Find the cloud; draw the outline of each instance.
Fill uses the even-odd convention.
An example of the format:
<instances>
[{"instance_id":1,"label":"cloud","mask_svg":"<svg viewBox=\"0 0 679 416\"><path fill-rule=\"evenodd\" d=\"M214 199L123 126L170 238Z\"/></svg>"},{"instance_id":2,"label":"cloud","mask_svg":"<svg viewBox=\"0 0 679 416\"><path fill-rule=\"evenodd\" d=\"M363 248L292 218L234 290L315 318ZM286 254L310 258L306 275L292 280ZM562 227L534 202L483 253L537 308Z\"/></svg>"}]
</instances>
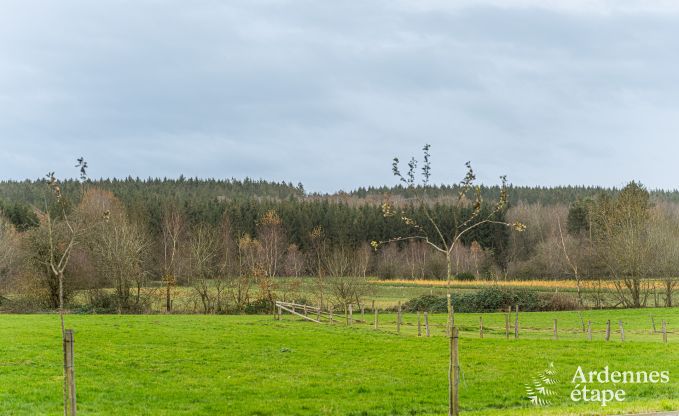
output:
<instances>
[{"instance_id":1,"label":"cloud","mask_svg":"<svg viewBox=\"0 0 679 416\"><path fill-rule=\"evenodd\" d=\"M679 8L675 2L592 1L578 0L545 2L536 0L315 2L307 0L180 1L72 0L57 2L5 1L0 10L0 175L6 178L39 177L49 170L69 170L73 158L82 154L90 160L92 176L165 176L258 177L304 183L308 190L328 191L395 182L390 175L390 158L417 154L424 143L432 143L435 181L458 181L465 161L472 159L482 180L494 184L501 173L522 186L577 183L615 185L636 177L652 187L672 187L673 153L678 150L673 135L677 128Z\"/></svg>"}]
</instances>

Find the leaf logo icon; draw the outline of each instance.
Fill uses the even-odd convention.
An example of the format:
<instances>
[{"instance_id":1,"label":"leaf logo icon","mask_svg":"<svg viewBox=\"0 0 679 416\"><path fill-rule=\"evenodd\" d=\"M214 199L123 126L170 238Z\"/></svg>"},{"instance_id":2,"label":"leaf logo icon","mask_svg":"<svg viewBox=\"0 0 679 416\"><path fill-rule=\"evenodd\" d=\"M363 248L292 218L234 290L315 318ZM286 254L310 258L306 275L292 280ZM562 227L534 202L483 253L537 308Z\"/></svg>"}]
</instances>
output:
<instances>
[{"instance_id":1,"label":"leaf logo icon","mask_svg":"<svg viewBox=\"0 0 679 416\"><path fill-rule=\"evenodd\" d=\"M556 395L555 391L547 387L557 384L561 381L557 377L557 372L552 361L550 363L548 368L540 372L531 380L531 384L525 384L525 386L527 397L533 406L540 407L551 405L551 401L547 399Z\"/></svg>"}]
</instances>

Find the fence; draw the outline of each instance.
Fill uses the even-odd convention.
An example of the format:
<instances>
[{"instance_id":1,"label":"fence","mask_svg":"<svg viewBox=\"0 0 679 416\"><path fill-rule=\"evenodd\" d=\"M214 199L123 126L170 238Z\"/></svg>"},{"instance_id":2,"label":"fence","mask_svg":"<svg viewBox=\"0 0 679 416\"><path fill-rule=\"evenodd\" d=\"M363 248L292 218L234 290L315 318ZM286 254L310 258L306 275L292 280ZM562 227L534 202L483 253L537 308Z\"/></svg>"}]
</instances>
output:
<instances>
[{"instance_id":1,"label":"fence","mask_svg":"<svg viewBox=\"0 0 679 416\"><path fill-rule=\"evenodd\" d=\"M483 339L514 339L567 341L573 340L631 342L636 341L670 342L679 340L671 336L675 333L669 329L669 320L650 315L646 324L642 324L636 319L632 325L614 316L602 320L600 311L596 311L599 319L595 319L582 312L564 319L563 313L548 314L542 312L539 319L532 318L533 313L525 314L516 306L503 313L465 314L457 314L455 324L461 336L466 338L475 337ZM384 332L421 337L447 336L447 319L445 314L432 314L426 311L404 313L400 304L393 311L386 311L375 307L374 301L369 305L349 305L341 311L341 322L333 318L333 310L322 310L316 306L303 305L285 302L276 302L277 319L281 319L281 312L287 312L300 318L318 323L336 324L343 323L348 326L360 326ZM354 310L361 310L360 316L354 316ZM524 318L531 315L530 319Z\"/></svg>"}]
</instances>

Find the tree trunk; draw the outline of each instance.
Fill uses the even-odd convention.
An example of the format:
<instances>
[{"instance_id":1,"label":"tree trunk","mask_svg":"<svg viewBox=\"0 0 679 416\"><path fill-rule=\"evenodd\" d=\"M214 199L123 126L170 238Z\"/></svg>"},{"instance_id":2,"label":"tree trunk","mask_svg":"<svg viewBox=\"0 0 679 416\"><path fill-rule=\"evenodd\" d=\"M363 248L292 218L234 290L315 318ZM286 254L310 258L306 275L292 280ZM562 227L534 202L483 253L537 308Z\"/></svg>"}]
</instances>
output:
<instances>
[{"instance_id":1,"label":"tree trunk","mask_svg":"<svg viewBox=\"0 0 679 416\"><path fill-rule=\"evenodd\" d=\"M665 303L666 307L672 307L672 302L673 282L669 280L665 282L666 286L666 296Z\"/></svg>"},{"instance_id":2,"label":"tree trunk","mask_svg":"<svg viewBox=\"0 0 679 416\"><path fill-rule=\"evenodd\" d=\"M640 308L641 306L641 294L640 283L639 279L633 279L632 282L632 302L635 308Z\"/></svg>"},{"instance_id":3,"label":"tree trunk","mask_svg":"<svg viewBox=\"0 0 679 416\"><path fill-rule=\"evenodd\" d=\"M166 284L166 312L169 313L171 312L171 287L169 281Z\"/></svg>"},{"instance_id":4,"label":"tree trunk","mask_svg":"<svg viewBox=\"0 0 679 416\"><path fill-rule=\"evenodd\" d=\"M581 285L580 276L577 274L579 273L575 273L576 284L577 288L577 294L579 306L583 308L584 304L581 291Z\"/></svg>"},{"instance_id":5,"label":"tree trunk","mask_svg":"<svg viewBox=\"0 0 679 416\"><path fill-rule=\"evenodd\" d=\"M452 261L451 257L450 252L447 252L446 256L447 274L446 276L448 289L450 289L450 287L452 279Z\"/></svg>"},{"instance_id":6,"label":"tree trunk","mask_svg":"<svg viewBox=\"0 0 679 416\"><path fill-rule=\"evenodd\" d=\"M57 274L59 285L59 312L61 329L62 337L62 343L65 338L65 333L63 301L63 284L64 276L62 270ZM68 378L66 367L64 367L63 378L63 390L64 412L64 416L68 416L69 402Z\"/></svg>"},{"instance_id":7,"label":"tree trunk","mask_svg":"<svg viewBox=\"0 0 679 416\"><path fill-rule=\"evenodd\" d=\"M451 285L452 278L451 269L452 268L450 250L446 251L447 275L447 304L448 314L447 331L450 338L449 347L449 366L448 370L449 392L449 416L454 416L454 404L453 399L454 379L453 340L452 312Z\"/></svg>"}]
</instances>

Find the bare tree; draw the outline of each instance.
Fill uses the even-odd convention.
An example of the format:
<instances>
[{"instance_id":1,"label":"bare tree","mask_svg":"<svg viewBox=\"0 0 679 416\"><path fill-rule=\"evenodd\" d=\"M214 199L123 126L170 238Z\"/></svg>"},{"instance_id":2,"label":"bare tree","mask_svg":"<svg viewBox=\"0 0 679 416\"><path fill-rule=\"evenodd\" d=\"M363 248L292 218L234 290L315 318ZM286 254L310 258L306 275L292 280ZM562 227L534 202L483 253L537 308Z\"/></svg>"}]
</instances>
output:
<instances>
[{"instance_id":1,"label":"bare tree","mask_svg":"<svg viewBox=\"0 0 679 416\"><path fill-rule=\"evenodd\" d=\"M366 278L359 276L337 275L339 276L330 276L328 279L328 284L333 300L347 310L348 305L353 303L362 304L362 298L370 293L371 288Z\"/></svg>"},{"instance_id":2,"label":"bare tree","mask_svg":"<svg viewBox=\"0 0 679 416\"><path fill-rule=\"evenodd\" d=\"M423 241L445 256L447 268L447 282L449 287L452 280L453 260L453 252L461 242L462 237L474 229L485 224L494 224L511 227L522 232L526 227L519 222L510 223L498 220L498 215L506 208L507 200L506 177L501 177L502 182L499 199L489 210L484 210L480 187L474 185L476 176L469 163L467 163L467 173L459 185L458 195L451 213L453 217L453 226L446 232L441 225L441 219L434 218L426 197L426 192L429 182L431 171L429 145L424 146L424 165L422 169L422 186L416 186L416 178L417 160L412 158L408 165L409 169L404 176L399 169L399 161L396 157L392 165L393 174L399 178L415 195L415 203L422 209L426 216L429 224L419 224L404 211L396 212L394 207L387 203L383 205L383 212L385 216L399 216L406 226L410 227L411 235L397 237L381 242L373 241L373 247L396 241L416 240ZM473 202L469 208L469 193L474 193Z\"/></svg>"},{"instance_id":3,"label":"bare tree","mask_svg":"<svg viewBox=\"0 0 679 416\"><path fill-rule=\"evenodd\" d=\"M584 306L581 285L583 264L587 259L587 249L591 246L590 242L582 238L577 239L567 233L564 233L560 218L557 217L557 221L559 233L559 240L561 244L561 248L568 267L571 272L573 277L576 281L578 302L581 308Z\"/></svg>"},{"instance_id":4,"label":"bare tree","mask_svg":"<svg viewBox=\"0 0 679 416\"><path fill-rule=\"evenodd\" d=\"M266 212L258 222L257 227L257 237L261 244L261 255L264 257L262 262L265 267L266 276L271 277L276 276L283 259L285 253L285 249L287 244L282 220L275 210L272 209Z\"/></svg>"},{"instance_id":5,"label":"bare tree","mask_svg":"<svg viewBox=\"0 0 679 416\"><path fill-rule=\"evenodd\" d=\"M380 248L376 253L376 273L381 278L388 279L397 278L407 274L406 266L407 266L403 260L403 254L396 244L388 244Z\"/></svg>"},{"instance_id":6,"label":"bare tree","mask_svg":"<svg viewBox=\"0 0 679 416\"><path fill-rule=\"evenodd\" d=\"M483 256L484 252L481 246L477 241L473 241L470 246L470 252L472 256L474 265L474 273L478 279L480 276L480 272L479 265L483 260Z\"/></svg>"},{"instance_id":7,"label":"bare tree","mask_svg":"<svg viewBox=\"0 0 679 416\"><path fill-rule=\"evenodd\" d=\"M252 287L255 282L256 277L264 274L262 265L260 263L260 259L261 243L255 239L246 234L239 238L237 243L239 271L237 275L228 280L228 292L237 310L242 312L250 301L250 296Z\"/></svg>"},{"instance_id":8,"label":"bare tree","mask_svg":"<svg viewBox=\"0 0 679 416\"><path fill-rule=\"evenodd\" d=\"M14 270L18 264L20 243L19 237L15 228L4 219L4 217L0 216L0 303L2 303L2 294L6 287L10 278L14 275Z\"/></svg>"},{"instance_id":9,"label":"bare tree","mask_svg":"<svg viewBox=\"0 0 679 416\"><path fill-rule=\"evenodd\" d=\"M636 182L630 182L614 199L603 196L597 201L590 214L593 218L593 231L594 245L598 256L604 264L614 284L616 294L620 303L628 307L639 307L645 305L649 291L649 281L644 279L654 270L654 255L656 251L651 234L650 210L651 208L649 195L645 188Z\"/></svg>"},{"instance_id":10,"label":"bare tree","mask_svg":"<svg viewBox=\"0 0 679 416\"><path fill-rule=\"evenodd\" d=\"M545 262L559 261L563 254L558 251L554 251L556 240L559 236L557 224L557 219L564 216L567 208L560 204L545 206L540 203L529 204L521 201L507 210L506 218L509 223L519 221L526 225L526 231L519 233L510 233L507 254L509 266L513 275L533 276L537 273L543 274L541 268ZM540 255L539 250L544 254L548 251L556 256L550 259L545 258L535 259Z\"/></svg>"},{"instance_id":11,"label":"bare tree","mask_svg":"<svg viewBox=\"0 0 679 416\"><path fill-rule=\"evenodd\" d=\"M230 220L228 214L225 213L222 218L217 237L218 261L218 269L214 279L214 285L215 297L214 304L215 312L220 313L226 311L227 307L226 293L229 286L229 280L239 275L238 262L236 258L238 250L232 236L232 229Z\"/></svg>"},{"instance_id":12,"label":"bare tree","mask_svg":"<svg viewBox=\"0 0 679 416\"><path fill-rule=\"evenodd\" d=\"M162 224L162 248L163 254L162 261L163 275L162 279L165 285L165 294L166 312L171 312L172 308L172 290L177 285L178 277L180 273L182 253L184 249L185 231L185 220L183 215L176 204L169 204L163 213Z\"/></svg>"},{"instance_id":13,"label":"bare tree","mask_svg":"<svg viewBox=\"0 0 679 416\"><path fill-rule=\"evenodd\" d=\"M145 281L146 272L144 262L150 242L137 226L129 223L124 215L117 215L101 226L94 240L94 248L99 272L104 274L108 280L113 283L114 293L117 304L118 313L125 311L142 311L146 300L142 295L141 291ZM131 294L134 288L135 293Z\"/></svg>"},{"instance_id":14,"label":"bare tree","mask_svg":"<svg viewBox=\"0 0 679 416\"><path fill-rule=\"evenodd\" d=\"M415 241L408 241L407 245L404 248L405 261L409 269L411 278L416 279L414 278L424 279L426 275L426 269L427 261L429 256L430 248L425 242L413 240Z\"/></svg>"},{"instance_id":15,"label":"bare tree","mask_svg":"<svg viewBox=\"0 0 679 416\"><path fill-rule=\"evenodd\" d=\"M352 273L352 258L348 248L342 246L338 246L333 248L325 250L323 257L323 265L329 276L336 277L346 276Z\"/></svg>"},{"instance_id":16,"label":"bare tree","mask_svg":"<svg viewBox=\"0 0 679 416\"><path fill-rule=\"evenodd\" d=\"M102 210L94 219L92 214L85 222L82 215L78 218L79 211L72 214L69 208L70 205L63 196L61 186L54 173L50 171L47 175L47 185L55 199L55 204L51 209L46 200L44 211L38 212L41 223L45 231L47 242L47 256L42 260L47 270L58 281L58 301L61 324L63 335L64 327L63 317L64 309L64 273L68 266L74 247L82 242L87 232L102 221L109 221L110 210ZM87 163L83 158L79 158L76 166L80 171L81 195L85 195L85 184L87 180Z\"/></svg>"},{"instance_id":17,"label":"bare tree","mask_svg":"<svg viewBox=\"0 0 679 416\"><path fill-rule=\"evenodd\" d=\"M476 176L469 162L466 164L467 172L460 184L457 198L451 211L453 225L447 230L443 228L441 218L435 218L426 199L426 193L431 174L430 151L430 145L425 145L423 149L424 157L421 173L422 181L420 186L416 186L416 172L418 161L412 157L408 164L408 171L403 175L399 168L399 159L393 158L392 171L397 178L415 194L415 205L424 211L428 224L419 224L407 214L404 210L398 211L388 203L383 204L383 212L385 216L398 216L410 230L409 235L396 237L382 242L372 241L375 248L382 244L399 241L416 240L423 241L445 257L446 263L447 288L449 303L448 333L451 334L449 372L449 415L453 416L455 410L453 400L454 366L453 362L452 321L452 308L450 304L453 253L461 241L462 237L483 224L493 224L511 227L522 232L526 227L518 221L512 224L497 219L499 215L505 210L507 203L506 177L502 176L499 199L489 210L484 210L480 187L474 185Z\"/></svg>"},{"instance_id":18,"label":"bare tree","mask_svg":"<svg viewBox=\"0 0 679 416\"><path fill-rule=\"evenodd\" d=\"M200 224L193 231L189 240L190 267L189 271L192 276L192 286L200 298L203 307L204 313L212 313L216 311L218 298L221 294L222 288L221 279L216 279L219 270L218 259L218 247L217 238L213 230L204 224Z\"/></svg>"},{"instance_id":19,"label":"bare tree","mask_svg":"<svg viewBox=\"0 0 679 416\"><path fill-rule=\"evenodd\" d=\"M651 215L651 236L655 254L653 263L655 267L654 276L659 278L664 293L665 303L666 307L673 307L673 294L679 285L679 281L676 276L679 275L679 216L677 212L668 207L664 206L662 207L655 207ZM655 281L653 284L655 290Z\"/></svg>"},{"instance_id":20,"label":"bare tree","mask_svg":"<svg viewBox=\"0 0 679 416\"><path fill-rule=\"evenodd\" d=\"M290 276L299 277L304 267L304 258L302 253L299 248L296 244L290 244L286 250L284 266L285 275Z\"/></svg>"},{"instance_id":21,"label":"bare tree","mask_svg":"<svg viewBox=\"0 0 679 416\"><path fill-rule=\"evenodd\" d=\"M219 252L218 257L219 255L219 274L222 278L234 275L239 272L236 258L237 248L232 235L232 227L230 219L227 213L224 213L218 231L218 239L217 243Z\"/></svg>"},{"instance_id":22,"label":"bare tree","mask_svg":"<svg viewBox=\"0 0 679 416\"><path fill-rule=\"evenodd\" d=\"M325 283L323 265L323 257L326 250L326 245L324 233L321 226L315 226L312 230L309 235L311 242L311 248L309 256L310 269L314 270L316 277L316 286L319 297L319 307L323 308L324 302Z\"/></svg>"},{"instance_id":23,"label":"bare tree","mask_svg":"<svg viewBox=\"0 0 679 416\"><path fill-rule=\"evenodd\" d=\"M353 270L353 275L361 277L366 278L368 270L369 269L372 257L372 251L373 251L368 243L364 242L355 249L354 253Z\"/></svg>"},{"instance_id":24,"label":"bare tree","mask_svg":"<svg viewBox=\"0 0 679 416\"><path fill-rule=\"evenodd\" d=\"M74 220L71 216L68 208L68 204L62 193L62 188L53 171L46 175L48 187L56 201L54 215L46 200L45 209L40 215L42 224L45 229L48 241L47 258L43 263L48 272L58 281L58 299L62 338L65 338L64 312L64 273L68 265L74 247L80 243L82 238L93 224L86 225L81 221ZM70 408L69 391L67 383L68 374L64 366L63 390L64 408L64 416L68 414ZM76 166L80 171L81 192L84 192L84 185L87 180L87 163L81 156ZM105 211L100 217L104 220L108 220L109 212ZM57 240L58 227L62 230L61 239Z\"/></svg>"}]
</instances>

